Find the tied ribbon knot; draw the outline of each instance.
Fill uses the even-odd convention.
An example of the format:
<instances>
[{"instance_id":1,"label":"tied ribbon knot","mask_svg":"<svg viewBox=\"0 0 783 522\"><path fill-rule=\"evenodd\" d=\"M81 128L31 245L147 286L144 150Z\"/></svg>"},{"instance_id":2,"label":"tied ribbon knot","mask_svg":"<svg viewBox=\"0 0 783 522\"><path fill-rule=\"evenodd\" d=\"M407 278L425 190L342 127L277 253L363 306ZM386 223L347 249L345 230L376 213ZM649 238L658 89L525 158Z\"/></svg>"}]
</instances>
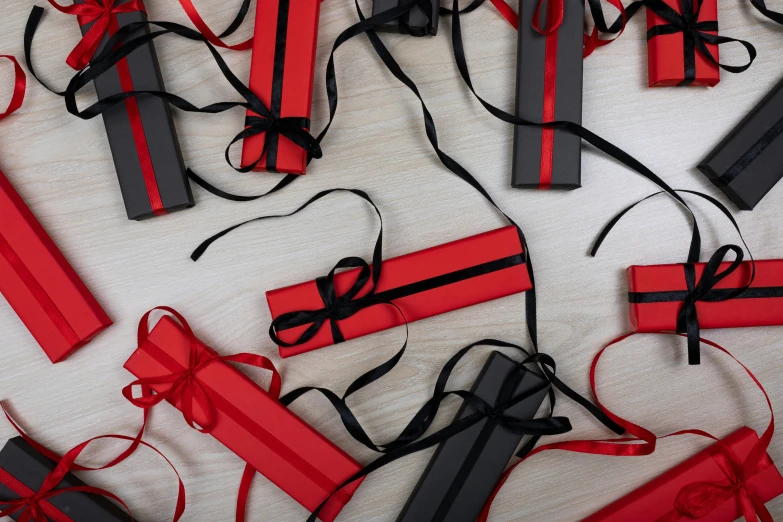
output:
<instances>
[{"instance_id":1,"label":"tied ribbon knot","mask_svg":"<svg viewBox=\"0 0 783 522\"><path fill-rule=\"evenodd\" d=\"M75 70L80 70L87 66L95 54L102 39L109 29L115 16L121 13L140 12L147 13L142 0L130 0L124 3L119 0L85 0L81 3L72 5L59 5L56 0L49 0L50 4L61 13L77 16L80 25L84 26L93 23L91 27L68 56L66 61L69 66Z\"/></svg>"},{"instance_id":2,"label":"tied ribbon knot","mask_svg":"<svg viewBox=\"0 0 783 522\"><path fill-rule=\"evenodd\" d=\"M40 490L36 492L28 488L14 477L4 470L0 469L0 482L6 485L22 498L6 501L0 501L0 505L6 506L0 512L0 518L14 514L18 514L18 522L48 522L52 520L56 522L73 522L71 518L53 506L48 500L58 495L76 490L78 488L64 488L55 490L62 477L53 477L54 472L48 476Z\"/></svg>"},{"instance_id":3,"label":"tied ribbon knot","mask_svg":"<svg viewBox=\"0 0 783 522\"><path fill-rule=\"evenodd\" d=\"M310 119L301 117L275 117L269 109L255 97L248 99L251 109L262 116L247 116L245 122L245 129L238 134L226 149L225 154L226 161L233 166L229 157L230 148L234 144L247 138L265 133L266 137L261 153L253 163L240 168L233 167L240 172L248 172L253 170L267 154L271 153L270 142L276 142L279 136L283 136L307 152L308 156L308 163L312 159L320 159L323 154L318 140L309 133Z\"/></svg>"}]
</instances>

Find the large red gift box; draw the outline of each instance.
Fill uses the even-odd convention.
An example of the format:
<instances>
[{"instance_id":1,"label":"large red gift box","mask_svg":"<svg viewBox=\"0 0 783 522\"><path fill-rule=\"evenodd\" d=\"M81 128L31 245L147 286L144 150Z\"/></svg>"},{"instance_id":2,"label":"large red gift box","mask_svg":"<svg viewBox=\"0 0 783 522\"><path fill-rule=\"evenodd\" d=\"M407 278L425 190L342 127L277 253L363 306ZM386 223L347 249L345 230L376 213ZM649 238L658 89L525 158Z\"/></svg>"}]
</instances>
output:
<instances>
[{"instance_id":1,"label":"large red gift box","mask_svg":"<svg viewBox=\"0 0 783 522\"><path fill-rule=\"evenodd\" d=\"M407 321L411 322L532 289L518 230L511 225L503 228L383 261L380 279L377 284L375 296L391 300L399 309L386 305L376 305L361 309L349 317L337 321L345 341L405 324L402 313ZM323 309L325 305L315 280L267 292L266 297L273 319L295 311ZM281 357L287 357L335 344L328 319L309 341L290 347L279 347ZM346 294L356 280L359 268L339 273L335 277L335 288L338 296ZM276 330L277 335L284 343L294 343L312 323ZM373 283L369 282L356 298L360 300Z\"/></svg>"},{"instance_id":2,"label":"large red gift box","mask_svg":"<svg viewBox=\"0 0 783 522\"><path fill-rule=\"evenodd\" d=\"M783 259L755 261L755 276L750 287L740 295L727 300L714 302L699 300L695 304L700 328L708 329L783 325ZM684 265L670 265L632 266L627 270L631 324L634 331L645 332L669 331L676 330L678 315L688 293ZM718 297L734 289L743 287L750 279L752 268L751 262L742 262L737 269L716 285L711 293ZM705 267L703 262L694 265L697 283L701 278ZM731 263L721 263L719 271L725 271Z\"/></svg>"},{"instance_id":3,"label":"large red gift box","mask_svg":"<svg viewBox=\"0 0 783 522\"><path fill-rule=\"evenodd\" d=\"M61 361L113 323L107 315L5 176L0 171L0 291L54 364Z\"/></svg>"},{"instance_id":4,"label":"large red gift box","mask_svg":"<svg viewBox=\"0 0 783 522\"><path fill-rule=\"evenodd\" d=\"M669 34L650 36L648 32L657 27L668 25L667 21L648 7L647 12L648 44L648 82L650 87L660 87L686 85L701 86L715 86L720 80L720 69L718 65L707 59L697 47L690 52L685 49L685 32L681 31ZM697 22L717 22L718 16L717 0L702 0ZM661 0L678 13L682 15L683 0ZM717 62L719 58L718 45L703 42ZM689 60L695 70L693 78L685 78ZM695 11L700 2L695 0L692 3ZM717 31L703 31L707 34L717 34Z\"/></svg>"},{"instance_id":5,"label":"large red gift box","mask_svg":"<svg viewBox=\"0 0 783 522\"><path fill-rule=\"evenodd\" d=\"M321 0L258 0L257 7L249 87L270 110L275 117L310 118L320 9ZM262 158L254 170L295 174L305 174L308 160L307 151L290 140L276 133L271 135L268 144L266 132L244 139L242 165L247 166ZM268 150L261 157L265 144ZM249 111L247 116L258 116Z\"/></svg>"},{"instance_id":6,"label":"large red gift box","mask_svg":"<svg viewBox=\"0 0 783 522\"><path fill-rule=\"evenodd\" d=\"M211 434L218 440L311 512L317 508L336 488L362 468L357 462L293 413L241 372L226 362L218 361L201 368L194 377L211 398L215 407L214 425ZM123 366L140 379L161 377L186 370L189 366L191 339L179 325L168 316L164 316ZM334 495L320 512L319 518L325 522L333 521L358 487L362 480L357 480ZM200 425L207 425L207 415L198 403L193 403L193 420ZM167 392L172 382L150 385L157 394ZM196 340L199 354L216 354L211 348ZM182 411L183 404L178 400L174 405Z\"/></svg>"},{"instance_id":7,"label":"large red gift box","mask_svg":"<svg viewBox=\"0 0 783 522\"><path fill-rule=\"evenodd\" d=\"M733 522L743 515L739 500L739 491L732 491L732 485L739 482L739 478L730 476L732 468L725 452L717 442L674 468L587 518L582 522L683 522L695 520L702 522ZM783 493L783 477L767 454L757 473L745 480L744 487L749 495L755 496L760 502L765 503ZM741 464L759 439L754 430L744 426L721 441ZM697 518L684 514L676 508L675 504L693 508L697 511L707 511ZM695 489L706 485L699 494Z\"/></svg>"}]
</instances>

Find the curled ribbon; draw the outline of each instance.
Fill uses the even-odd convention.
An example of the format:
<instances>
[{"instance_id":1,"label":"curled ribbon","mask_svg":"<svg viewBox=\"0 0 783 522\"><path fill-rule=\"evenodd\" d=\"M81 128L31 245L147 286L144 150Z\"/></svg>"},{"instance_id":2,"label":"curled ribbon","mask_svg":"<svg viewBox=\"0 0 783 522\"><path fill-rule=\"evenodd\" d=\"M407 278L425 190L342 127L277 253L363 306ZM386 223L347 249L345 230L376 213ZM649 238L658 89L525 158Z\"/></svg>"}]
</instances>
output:
<instances>
[{"instance_id":1,"label":"curled ribbon","mask_svg":"<svg viewBox=\"0 0 783 522\"><path fill-rule=\"evenodd\" d=\"M97 50L103 37L108 31L113 18L119 13L142 12L146 13L145 7L142 0L131 0L120 5L118 0L86 0L82 3L70 5L61 5L55 0L48 0L53 7L64 14L77 16L80 25L84 26L92 23L92 26L68 56L66 61L69 66L75 70L80 70L87 66Z\"/></svg>"},{"instance_id":2,"label":"curled ribbon","mask_svg":"<svg viewBox=\"0 0 783 522\"><path fill-rule=\"evenodd\" d=\"M26 76L19 63L14 56L8 55L0 55L0 59L6 59L12 62L14 69L14 86L12 96L8 106L0 115L0 121L13 113L21 107L23 103L26 91Z\"/></svg>"}]
</instances>

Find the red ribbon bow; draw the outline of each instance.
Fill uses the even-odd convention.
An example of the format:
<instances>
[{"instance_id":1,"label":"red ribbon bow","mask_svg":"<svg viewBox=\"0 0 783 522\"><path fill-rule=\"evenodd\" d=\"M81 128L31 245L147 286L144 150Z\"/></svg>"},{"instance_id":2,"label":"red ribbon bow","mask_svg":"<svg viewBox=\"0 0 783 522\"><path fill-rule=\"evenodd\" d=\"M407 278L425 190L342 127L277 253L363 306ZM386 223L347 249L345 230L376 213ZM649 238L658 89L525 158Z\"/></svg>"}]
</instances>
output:
<instances>
[{"instance_id":1,"label":"red ribbon bow","mask_svg":"<svg viewBox=\"0 0 783 522\"><path fill-rule=\"evenodd\" d=\"M69 55L66 61L69 66L76 70L80 70L87 66L94 55L103 37L107 32L112 24L116 25L116 14L141 11L147 13L142 0L133 0L120 4L121 0L86 0L82 3L71 5L59 5L56 0L48 0L53 7L62 13L77 16L80 25L84 26L93 23L93 25Z\"/></svg>"}]
</instances>

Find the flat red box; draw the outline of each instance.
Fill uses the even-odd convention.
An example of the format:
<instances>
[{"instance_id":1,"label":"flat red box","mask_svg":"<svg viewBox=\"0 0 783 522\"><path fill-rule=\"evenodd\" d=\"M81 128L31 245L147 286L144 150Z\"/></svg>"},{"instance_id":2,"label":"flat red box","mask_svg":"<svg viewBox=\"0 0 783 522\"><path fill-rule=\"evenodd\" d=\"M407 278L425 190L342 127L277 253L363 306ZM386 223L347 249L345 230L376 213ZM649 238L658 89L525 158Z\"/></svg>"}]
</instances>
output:
<instances>
[{"instance_id":1,"label":"flat red box","mask_svg":"<svg viewBox=\"0 0 783 522\"><path fill-rule=\"evenodd\" d=\"M0 291L53 363L62 361L104 329L110 326L112 322L5 176L0 171Z\"/></svg>"},{"instance_id":2,"label":"flat red box","mask_svg":"<svg viewBox=\"0 0 783 522\"><path fill-rule=\"evenodd\" d=\"M648 82L650 87L678 86L685 80L685 65L684 32L679 32L674 34L656 36L648 40L647 46L648 52ZM695 78L690 85L712 87L720 82L720 67L706 59L697 48L695 52ZM698 22L709 22L718 20L718 13L717 0L704 0L698 18ZM647 25L648 31L654 27L669 23L647 7ZM679 13L682 12L681 0L662 0L669 6ZM719 62L719 54L718 45L705 43L715 60ZM708 34L717 34L717 32L704 31Z\"/></svg>"},{"instance_id":3,"label":"flat red box","mask_svg":"<svg viewBox=\"0 0 783 522\"><path fill-rule=\"evenodd\" d=\"M675 520L683 522L695 520L686 516L677 516L673 514L676 497L684 487L701 482L728 484L728 479L713 456L720 451L715 443L709 447L655 479L585 519L583 522L654 522L660 520ZM783 493L783 478L768 455L769 465L746 482L748 489L757 495L760 500L765 503ZM744 426L722 440L740 461L744 460L759 439L754 430ZM700 522L732 522L743 516L736 495L706 515L696 519Z\"/></svg>"},{"instance_id":4,"label":"flat red box","mask_svg":"<svg viewBox=\"0 0 783 522\"><path fill-rule=\"evenodd\" d=\"M237 369L225 362L216 362L207 366L195 376L213 398L216 414L212 435L311 512L338 486L361 469L361 465L285 407ZM182 328L171 317L163 316L144 341L123 366L138 378L160 377L185 370L188 365L190 350L190 339ZM319 515L324 522L332 522L359 486L361 480L353 483L331 498ZM194 421L202 426L205 421L204 411L194 403ZM156 393L165 392L171 384L152 385ZM209 347L198 341L199 352L216 353ZM174 406L181 410L183 405L178 402Z\"/></svg>"},{"instance_id":5,"label":"flat red box","mask_svg":"<svg viewBox=\"0 0 783 522\"><path fill-rule=\"evenodd\" d=\"M426 281L445 281L465 270L479 269L483 274L442 285L433 284L430 289L391 299L411 322L532 289L519 235L515 227L508 226L503 228L383 261L381 278L378 283L376 294L395 295L409 285ZM324 309L324 304L314 280L299 284L266 292L267 300L273 319L287 312ZM362 310L338 323L346 341L404 324L402 317L392 306L376 305ZM289 348L279 347L281 357L292 356L334 344L328 319L314 337L304 344ZM356 279L358 268L335 275L335 285L338 296L345 294ZM280 339L287 343L295 341L310 325L302 325L276 332ZM371 282L359 294L359 299L370 288Z\"/></svg>"},{"instance_id":6,"label":"flat red box","mask_svg":"<svg viewBox=\"0 0 783 522\"><path fill-rule=\"evenodd\" d=\"M311 110L320 8L321 0L258 0L257 7L249 87L277 117L310 118ZM282 135L277 140L276 160L266 153L254 170L295 174L306 174L307 152ZM250 165L260 156L266 140L266 134L262 133L244 140L242 165ZM276 78L282 85L281 89L274 88ZM250 111L247 115L256 115ZM274 147L274 140L269 146Z\"/></svg>"},{"instance_id":7,"label":"flat red box","mask_svg":"<svg viewBox=\"0 0 783 522\"><path fill-rule=\"evenodd\" d=\"M696 306L700 328L709 329L783 325L783 260L764 260L755 262L756 274L750 289L744 295L724 301L716 302L697 301ZM627 271L631 325L635 332L671 331L676 329L678 313L683 305L683 300L674 301L638 303L636 294L642 293L675 292L686 294L687 288L683 264L670 265L632 266ZM743 262L740 267L717 285L715 289L732 289L744 286L750 278L751 266L749 262ZM697 283L703 275L705 263L695 264ZM781 296L777 297L749 297L764 294ZM725 270L731 263L722 263L720 271Z\"/></svg>"}]
</instances>

